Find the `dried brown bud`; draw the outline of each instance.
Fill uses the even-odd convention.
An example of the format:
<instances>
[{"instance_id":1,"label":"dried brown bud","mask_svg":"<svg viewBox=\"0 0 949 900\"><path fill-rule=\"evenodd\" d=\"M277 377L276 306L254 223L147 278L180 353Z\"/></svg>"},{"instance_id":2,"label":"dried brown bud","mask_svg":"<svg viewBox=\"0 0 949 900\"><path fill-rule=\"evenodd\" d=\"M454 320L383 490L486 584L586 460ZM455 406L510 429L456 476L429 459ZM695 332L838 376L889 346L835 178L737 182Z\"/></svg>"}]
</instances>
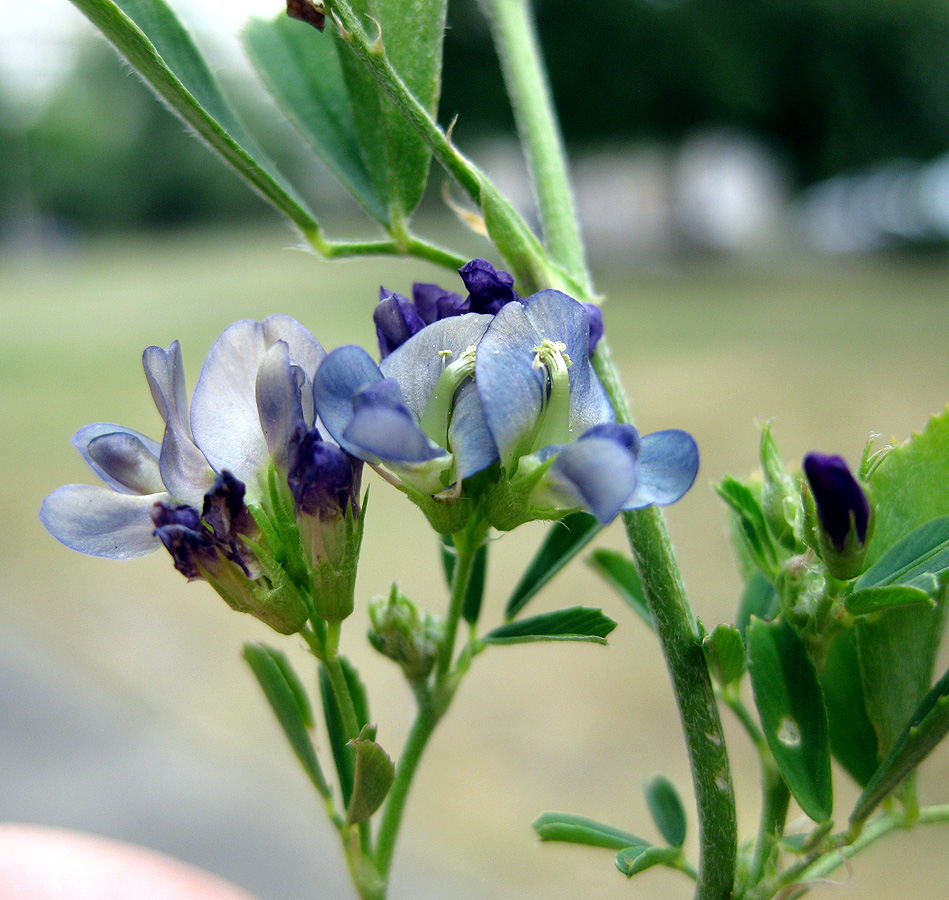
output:
<instances>
[{"instance_id":1,"label":"dried brown bud","mask_svg":"<svg viewBox=\"0 0 949 900\"><path fill-rule=\"evenodd\" d=\"M291 17L306 22L322 32L325 26L325 5L319 0L287 0L287 14Z\"/></svg>"}]
</instances>

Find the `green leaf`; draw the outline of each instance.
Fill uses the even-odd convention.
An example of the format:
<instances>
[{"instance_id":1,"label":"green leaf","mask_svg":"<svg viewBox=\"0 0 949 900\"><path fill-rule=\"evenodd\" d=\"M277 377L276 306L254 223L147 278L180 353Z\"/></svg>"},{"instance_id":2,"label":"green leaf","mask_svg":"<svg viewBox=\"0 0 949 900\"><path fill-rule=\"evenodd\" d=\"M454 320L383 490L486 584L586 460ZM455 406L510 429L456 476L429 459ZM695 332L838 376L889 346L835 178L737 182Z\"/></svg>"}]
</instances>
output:
<instances>
[{"instance_id":1,"label":"green leaf","mask_svg":"<svg viewBox=\"0 0 949 900\"><path fill-rule=\"evenodd\" d=\"M506 644L542 641L583 641L606 644L606 637L616 626L616 622L603 614L601 610L583 607L572 607L504 624L485 635L481 640L487 644Z\"/></svg>"},{"instance_id":2,"label":"green leaf","mask_svg":"<svg viewBox=\"0 0 949 900\"><path fill-rule=\"evenodd\" d=\"M328 738L339 782L344 805L348 805L352 796L354 779L354 761L352 749L348 744L346 731L341 712L335 696L329 676L322 664L319 668L319 684Z\"/></svg>"},{"instance_id":3,"label":"green leaf","mask_svg":"<svg viewBox=\"0 0 949 900\"><path fill-rule=\"evenodd\" d=\"M518 583L506 604L505 618L509 620L514 618L534 595L545 585L581 550L589 543L602 527L592 515L584 512L577 512L569 515L552 526L545 539Z\"/></svg>"},{"instance_id":4,"label":"green leaf","mask_svg":"<svg viewBox=\"0 0 949 900\"><path fill-rule=\"evenodd\" d=\"M374 739L375 729L365 725L358 738L349 742L355 751L354 786L347 810L347 820L351 825L367 821L383 802L394 781L395 769L391 759Z\"/></svg>"},{"instance_id":5,"label":"green leaf","mask_svg":"<svg viewBox=\"0 0 949 900\"><path fill-rule=\"evenodd\" d=\"M703 639L703 648L708 666L720 685L724 686L738 680L745 671L745 647L741 632L733 626L719 623L714 630Z\"/></svg>"},{"instance_id":6,"label":"green leaf","mask_svg":"<svg viewBox=\"0 0 949 900\"><path fill-rule=\"evenodd\" d=\"M930 687L936 655L946 616L946 602L940 602L935 609L917 605L889 611L875 622L857 624L859 654L868 712L879 736L881 753L887 755ZM931 418L925 429L887 454L869 477L869 486L876 510L874 533L868 549L867 560L870 566L857 586L863 587L878 563L889 557L888 566L895 565L896 546L906 538L922 539L916 530L949 514L949 410ZM941 551L934 549L934 556L922 568L933 571ZM912 544L900 547L909 557ZM932 524L934 539L941 526Z\"/></svg>"},{"instance_id":7,"label":"green leaf","mask_svg":"<svg viewBox=\"0 0 949 900\"><path fill-rule=\"evenodd\" d=\"M652 629L654 629L653 619L646 600L642 582L634 562L624 554L609 549L597 549L585 561L611 585L632 610Z\"/></svg>"},{"instance_id":8,"label":"green leaf","mask_svg":"<svg viewBox=\"0 0 949 900\"><path fill-rule=\"evenodd\" d=\"M281 14L274 20L251 19L242 36L251 60L272 94L301 134L305 137L331 170L370 215L383 224L388 224L388 211L384 200L377 194L361 149L335 43L331 36L321 34L308 25Z\"/></svg>"},{"instance_id":9,"label":"green leaf","mask_svg":"<svg viewBox=\"0 0 949 900\"><path fill-rule=\"evenodd\" d=\"M728 475L715 489L732 510L735 515L739 533L756 564L763 572L773 577L777 571L777 558L774 544L759 502L750 488Z\"/></svg>"},{"instance_id":10,"label":"green leaf","mask_svg":"<svg viewBox=\"0 0 949 900\"><path fill-rule=\"evenodd\" d=\"M768 623L753 617L746 632L750 675L756 704L765 737L788 788L806 814L819 823L831 818L833 805L829 741L827 717L815 669L801 640L791 627L780 621Z\"/></svg>"},{"instance_id":11,"label":"green leaf","mask_svg":"<svg viewBox=\"0 0 949 900\"><path fill-rule=\"evenodd\" d=\"M615 860L615 865L620 872L630 878L656 865L674 866L681 858L681 852L678 848L650 846L644 849L630 847L617 853Z\"/></svg>"},{"instance_id":12,"label":"green leaf","mask_svg":"<svg viewBox=\"0 0 949 900\"><path fill-rule=\"evenodd\" d=\"M470 624L475 624L479 617L485 589L487 561L487 543L483 543L477 550L474 555L462 609L463 618Z\"/></svg>"},{"instance_id":13,"label":"green leaf","mask_svg":"<svg viewBox=\"0 0 949 900\"><path fill-rule=\"evenodd\" d=\"M120 53L173 112L187 124L229 165L275 207L307 233L319 231L315 218L306 204L246 132L187 32L163 0L73 0L74 5L109 39Z\"/></svg>"},{"instance_id":14,"label":"green leaf","mask_svg":"<svg viewBox=\"0 0 949 900\"><path fill-rule=\"evenodd\" d=\"M769 621L777 616L780 611L780 600L771 581L761 572L756 570L750 575L742 593L736 615L735 626L744 637L750 618L754 616L765 621Z\"/></svg>"},{"instance_id":15,"label":"green leaf","mask_svg":"<svg viewBox=\"0 0 949 900\"><path fill-rule=\"evenodd\" d=\"M645 783L645 795L652 817L664 839L673 847L682 848L686 835L686 819L683 805L673 784L665 776L657 775Z\"/></svg>"},{"instance_id":16,"label":"green leaf","mask_svg":"<svg viewBox=\"0 0 949 900\"><path fill-rule=\"evenodd\" d=\"M632 847L643 849L650 846L648 842L628 832L585 817L566 813L548 812L541 814L532 825L542 841L550 841L570 843L616 850Z\"/></svg>"},{"instance_id":17,"label":"green leaf","mask_svg":"<svg viewBox=\"0 0 949 900\"><path fill-rule=\"evenodd\" d=\"M876 770L880 760L877 748L877 735L867 714L857 651L856 634L851 628L837 636L830 645L819 678L827 711L830 742L833 755L858 784L864 787Z\"/></svg>"},{"instance_id":18,"label":"green leaf","mask_svg":"<svg viewBox=\"0 0 949 900\"><path fill-rule=\"evenodd\" d=\"M347 657L340 655L338 659L352 700L357 721L357 726L361 729L369 723L369 715L368 700L365 688L356 669Z\"/></svg>"},{"instance_id":19,"label":"green leaf","mask_svg":"<svg viewBox=\"0 0 949 900\"><path fill-rule=\"evenodd\" d=\"M243 655L258 682L294 752L308 776L321 795L328 798L331 791L321 770L308 730L314 725L312 710L304 689L285 655L263 643L244 645Z\"/></svg>"},{"instance_id":20,"label":"green leaf","mask_svg":"<svg viewBox=\"0 0 949 900\"><path fill-rule=\"evenodd\" d=\"M909 585L888 585L860 590L844 598L844 606L848 613L856 617L878 614L893 608L921 603L933 604L930 592L921 588ZM938 582L932 581L933 590L938 588Z\"/></svg>"},{"instance_id":21,"label":"green leaf","mask_svg":"<svg viewBox=\"0 0 949 900\"><path fill-rule=\"evenodd\" d=\"M864 572L855 584L855 591L881 586L914 584L924 575L938 576L949 570L949 514L925 523L887 549L874 565Z\"/></svg>"},{"instance_id":22,"label":"green leaf","mask_svg":"<svg viewBox=\"0 0 949 900\"><path fill-rule=\"evenodd\" d=\"M928 755L949 733L949 671L947 671L927 694L894 745L891 751L868 784L858 801L851 816L851 823L865 821L873 811Z\"/></svg>"}]
</instances>

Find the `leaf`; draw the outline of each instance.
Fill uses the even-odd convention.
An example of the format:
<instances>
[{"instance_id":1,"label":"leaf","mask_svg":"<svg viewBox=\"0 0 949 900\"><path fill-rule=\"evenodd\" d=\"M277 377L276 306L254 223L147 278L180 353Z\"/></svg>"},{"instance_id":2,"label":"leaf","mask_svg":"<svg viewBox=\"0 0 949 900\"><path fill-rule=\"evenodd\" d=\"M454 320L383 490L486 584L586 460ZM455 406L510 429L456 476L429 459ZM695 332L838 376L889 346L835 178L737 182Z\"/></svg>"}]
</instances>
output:
<instances>
[{"instance_id":1,"label":"leaf","mask_svg":"<svg viewBox=\"0 0 949 900\"><path fill-rule=\"evenodd\" d=\"M865 821L874 810L926 757L949 733L949 671L947 671L927 694L894 745L891 751L868 784L858 801L851 816L852 823Z\"/></svg>"},{"instance_id":2,"label":"leaf","mask_svg":"<svg viewBox=\"0 0 949 900\"><path fill-rule=\"evenodd\" d=\"M682 803L673 784L665 776L657 775L645 783L645 795L652 817L664 839L673 847L682 848L686 835L686 819Z\"/></svg>"},{"instance_id":3,"label":"leaf","mask_svg":"<svg viewBox=\"0 0 949 900\"><path fill-rule=\"evenodd\" d=\"M755 700L765 737L787 786L805 813L819 823L831 818L833 804L827 717L815 669L801 640L789 625L779 621L767 623L753 617L746 632L750 675Z\"/></svg>"},{"instance_id":4,"label":"leaf","mask_svg":"<svg viewBox=\"0 0 949 900\"><path fill-rule=\"evenodd\" d=\"M369 0L376 19L380 25L382 42L389 60L410 91L433 118L437 114L441 83L442 59L442 44L446 21L447 0ZM404 212L411 213L421 200L427 180L431 151L403 114L396 110L386 101L388 163L390 190Z\"/></svg>"},{"instance_id":5,"label":"leaf","mask_svg":"<svg viewBox=\"0 0 949 900\"><path fill-rule=\"evenodd\" d=\"M328 798L331 791L321 770L308 730L314 725L312 710L304 689L285 655L279 651L264 644L244 644L243 655L258 682L294 752L308 776L321 795Z\"/></svg>"},{"instance_id":6,"label":"leaf","mask_svg":"<svg viewBox=\"0 0 949 900\"><path fill-rule=\"evenodd\" d=\"M879 737L881 753L885 756L893 746L930 687L936 655L946 617L946 604L943 599L934 610L921 604L891 610L874 622L856 625L862 677L868 713ZM878 564L888 558L888 566L895 565L897 552L910 554L911 543L895 549L905 539L923 540L916 530L931 523L933 539L941 526L933 522L949 515L949 409L932 418L923 431L889 452L869 477L869 486L876 509L874 533L868 549L868 568L858 583L858 587L868 586L869 578L879 578ZM937 564L938 550L929 567Z\"/></svg>"},{"instance_id":7,"label":"leaf","mask_svg":"<svg viewBox=\"0 0 949 900\"><path fill-rule=\"evenodd\" d=\"M719 684L723 686L738 680L745 671L746 662L745 646L740 632L733 626L719 623L714 630L703 639L702 647L709 667Z\"/></svg>"},{"instance_id":8,"label":"leaf","mask_svg":"<svg viewBox=\"0 0 949 900\"><path fill-rule=\"evenodd\" d=\"M351 825L367 821L383 802L394 781L395 769L391 759L374 739L374 728L365 725L357 738L348 743L355 749L354 782L353 789L347 810L347 820Z\"/></svg>"},{"instance_id":9,"label":"leaf","mask_svg":"<svg viewBox=\"0 0 949 900\"><path fill-rule=\"evenodd\" d=\"M591 514L579 512L568 515L551 527L539 549L525 571L506 604L505 619L512 620L536 593L545 585L581 550L589 543L602 527Z\"/></svg>"},{"instance_id":10,"label":"leaf","mask_svg":"<svg viewBox=\"0 0 949 900\"><path fill-rule=\"evenodd\" d=\"M639 873L657 865L674 866L681 857L681 852L678 848L650 846L644 849L633 847L627 848L616 854L615 865L620 872L630 878Z\"/></svg>"},{"instance_id":11,"label":"leaf","mask_svg":"<svg viewBox=\"0 0 949 900\"><path fill-rule=\"evenodd\" d=\"M583 641L606 644L605 638L616 626L616 622L603 614L601 610L583 607L572 607L504 624L480 638L485 644L507 644L543 641Z\"/></svg>"},{"instance_id":12,"label":"leaf","mask_svg":"<svg viewBox=\"0 0 949 900\"><path fill-rule=\"evenodd\" d=\"M652 629L654 629L653 619L646 600L640 576L634 562L627 556L616 551L605 549L597 549L585 561L611 585L632 610Z\"/></svg>"},{"instance_id":13,"label":"leaf","mask_svg":"<svg viewBox=\"0 0 949 900\"><path fill-rule=\"evenodd\" d=\"M858 658L855 631L850 629L838 635L830 645L819 678L827 711L830 743L833 755L858 784L865 786L879 765L876 733L867 714Z\"/></svg>"},{"instance_id":14,"label":"leaf","mask_svg":"<svg viewBox=\"0 0 949 900\"><path fill-rule=\"evenodd\" d=\"M353 792L354 774L354 760L351 746L347 746L347 736L341 713L328 674L322 664L319 668L319 684L328 738L336 769L344 805L348 806Z\"/></svg>"},{"instance_id":15,"label":"leaf","mask_svg":"<svg viewBox=\"0 0 949 900\"><path fill-rule=\"evenodd\" d=\"M548 812L541 814L532 825L542 841L550 841L570 843L603 848L613 850L621 850L629 847L646 848L650 846L648 842L628 832L585 817L566 813Z\"/></svg>"},{"instance_id":16,"label":"leaf","mask_svg":"<svg viewBox=\"0 0 949 900\"><path fill-rule=\"evenodd\" d=\"M482 543L477 550L474 555L462 609L462 617L470 624L475 624L479 617L484 595L487 563L487 543Z\"/></svg>"},{"instance_id":17,"label":"leaf","mask_svg":"<svg viewBox=\"0 0 949 900\"><path fill-rule=\"evenodd\" d=\"M927 590L912 585L888 585L860 590L844 598L844 606L848 613L856 617L882 613L889 609L921 603L933 604L930 594ZM938 588L938 582L934 582L932 588Z\"/></svg>"},{"instance_id":18,"label":"leaf","mask_svg":"<svg viewBox=\"0 0 949 900\"><path fill-rule=\"evenodd\" d=\"M347 657L340 655L338 659L352 700L357 721L357 726L361 729L367 725L369 721L368 699L365 688L357 671Z\"/></svg>"},{"instance_id":19,"label":"leaf","mask_svg":"<svg viewBox=\"0 0 949 900\"><path fill-rule=\"evenodd\" d=\"M744 637L750 619L753 615L765 621L769 621L776 617L780 611L780 600L770 580L761 572L756 570L750 575L742 593L736 615L735 626Z\"/></svg>"},{"instance_id":20,"label":"leaf","mask_svg":"<svg viewBox=\"0 0 949 900\"><path fill-rule=\"evenodd\" d=\"M736 516L738 530L750 554L761 571L773 577L777 570L777 559L774 544L759 502L750 488L730 476L726 476L720 484L715 486L716 491L728 505Z\"/></svg>"},{"instance_id":21,"label":"leaf","mask_svg":"<svg viewBox=\"0 0 949 900\"><path fill-rule=\"evenodd\" d=\"M109 39L120 53L173 112L195 131L218 155L274 206L305 232L316 232L318 228L315 218L307 205L245 131L190 37L164 0L73 0L74 5Z\"/></svg>"},{"instance_id":22,"label":"leaf","mask_svg":"<svg viewBox=\"0 0 949 900\"><path fill-rule=\"evenodd\" d=\"M874 565L864 572L855 584L855 591L881 586L914 584L921 576L930 575L937 576L949 570L949 515L937 518L922 525L887 549Z\"/></svg>"},{"instance_id":23,"label":"leaf","mask_svg":"<svg viewBox=\"0 0 949 900\"><path fill-rule=\"evenodd\" d=\"M245 47L255 68L288 117L348 190L377 221L388 225L388 213L384 199L377 194L360 146L352 111L335 44L331 36L318 34L312 27L281 14L274 20L251 19L243 34Z\"/></svg>"}]
</instances>

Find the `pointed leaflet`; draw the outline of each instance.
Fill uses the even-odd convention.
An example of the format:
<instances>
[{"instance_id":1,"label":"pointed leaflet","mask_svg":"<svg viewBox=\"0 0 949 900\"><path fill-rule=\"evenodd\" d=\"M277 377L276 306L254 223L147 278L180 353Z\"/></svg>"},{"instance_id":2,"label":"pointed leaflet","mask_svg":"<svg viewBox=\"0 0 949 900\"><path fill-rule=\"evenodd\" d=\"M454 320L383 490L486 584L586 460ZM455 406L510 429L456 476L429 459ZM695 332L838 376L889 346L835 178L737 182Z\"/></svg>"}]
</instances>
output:
<instances>
[{"instance_id":1,"label":"pointed leaflet","mask_svg":"<svg viewBox=\"0 0 949 900\"><path fill-rule=\"evenodd\" d=\"M819 823L831 818L833 804L827 716L814 667L801 640L791 627L780 621L767 623L753 617L746 631L750 674L755 702L765 737L787 786L806 814Z\"/></svg>"},{"instance_id":2,"label":"pointed leaflet","mask_svg":"<svg viewBox=\"0 0 949 900\"><path fill-rule=\"evenodd\" d=\"M660 847L650 846L643 849L631 847L619 852L615 859L615 864L618 870L626 876L631 877L656 865L666 865L672 867L682 858L681 850L674 847Z\"/></svg>"},{"instance_id":3,"label":"pointed leaflet","mask_svg":"<svg viewBox=\"0 0 949 900\"><path fill-rule=\"evenodd\" d=\"M272 94L297 129L309 142L336 176L371 215L384 225L389 221L385 201L376 192L361 150L335 43L329 35L323 35L304 23L280 14L274 21L252 19L244 31L244 42L251 60Z\"/></svg>"},{"instance_id":4,"label":"pointed leaflet","mask_svg":"<svg viewBox=\"0 0 949 900\"><path fill-rule=\"evenodd\" d=\"M551 527L544 541L521 578L507 602L505 613L505 619L513 619L533 596L557 574L602 528L593 515L583 512L569 514Z\"/></svg>"},{"instance_id":5,"label":"pointed leaflet","mask_svg":"<svg viewBox=\"0 0 949 900\"><path fill-rule=\"evenodd\" d=\"M891 748L930 687L935 656L945 621L946 605L944 601L933 609L921 604L889 611L875 622L858 624L857 629L860 663L868 713L878 733L881 752L885 755ZM868 478L876 510L876 525L867 556L868 568L858 583L858 587L866 586L863 582L889 554L894 545L928 523L949 513L949 410L931 418L924 430L890 452Z\"/></svg>"},{"instance_id":6,"label":"pointed leaflet","mask_svg":"<svg viewBox=\"0 0 949 900\"><path fill-rule=\"evenodd\" d=\"M686 835L686 819L682 803L675 788L665 776L657 775L645 783L645 795L652 817L664 839L673 847L682 848Z\"/></svg>"},{"instance_id":7,"label":"pointed leaflet","mask_svg":"<svg viewBox=\"0 0 949 900\"><path fill-rule=\"evenodd\" d=\"M841 633L831 644L819 676L828 715L829 738L833 755L858 784L865 786L877 768L879 761L876 734L867 714L857 651L856 636L852 628Z\"/></svg>"},{"instance_id":8,"label":"pointed leaflet","mask_svg":"<svg viewBox=\"0 0 949 900\"><path fill-rule=\"evenodd\" d=\"M341 711L337 702L330 678L322 664L319 669L319 684L330 745L339 780L344 803L348 806L353 792L354 776L354 756L352 748L348 741ZM365 691L354 668L343 656L339 660L355 710L358 725L361 729L366 725L368 718L368 711Z\"/></svg>"},{"instance_id":9,"label":"pointed leaflet","mask_svg":"<svg viewBox=\"0 0 949 900\"><path fill-rule=\"evenodd\" d=\"M315 231L318 227L312 212L245 131L190 37L164 0L73 0L74 4L109 40L159 97L225 161L266 199L305 232Z\"/></svg>"},{"instance_id":10,"label":"pointed leaflet","mask_svg":"<svg viewBox=\"0 0 949 900\"><path fill-rule=\"evenodd\" d=\"M889 755L870 781L859 799L851 816L851 823L863 823L884 798L896 788L945 737L949 730L949 671L947 671L927 694L894 745Z\"/></svg>"},{"instance_id":11,"label":"pointed leaflet","mask_svg":"<svg viewBox=\"0 0 949 900\"><path fill-rule=\"evenodd\" d=\"M550 841L571 843L617 850L633 847L642 850L650 846L648 842L626 831L582 816L556 812L542 813L532 824L542 841Z\"/></svg>"},{"instance_id":12,"label":"pointed leaflet","mask_svg":"<svg viewBox=\"0 0 949 900\"><path fill-rule=\"evenodd\" d=\"M504 624L485 635L481 640L488 644L505 644L541 641L583 641L606 644L606 636L617 626L615 622L603 614L600 610L582 607L572 607Z\"/></svg>"},{"instance_id":13,"label":"pointed leaflet","mask_svg":"<svg viewBox=\"0 0 949 900\"><path fill-rule=\"evenodd\" d=\"M640 576L632 559L620 552L604 549L598 549L585 561L611 585L632 610L652 629L654 629L653 619L646 600Z\"/></svg>"},{"instance_id":14,"label":"pointed leaflet","mask_svg":"<svg viewBox=\"0 0 949 900\"><path fill-rule=\"evenodd\" d=\"M313 727L313 716L305 691L285 655L275 649L261 643L245 645L243 655L259 683L293 750L310 779L323 797L330 797L330 791L318 761L308 730Z\"/></svg>"},{"instance_id":15,"label":"pointed leaflet","mask_svg":"<svg viewBox=\"0 0 949 900\"><path fill-rule=\"evenodd\" d=\"M387 198L395 218L412 213L425 189L431 152L406 118L397 111L343 39L337 36L337 45L347 88L350 95L357 133L378 195ZM441 74L442 38L445 25L445 0L356 0L351 5L369 30L379 28L379 40L390 62L409 90L434 118L437 112Z\"/></svg>"}]
</instances>

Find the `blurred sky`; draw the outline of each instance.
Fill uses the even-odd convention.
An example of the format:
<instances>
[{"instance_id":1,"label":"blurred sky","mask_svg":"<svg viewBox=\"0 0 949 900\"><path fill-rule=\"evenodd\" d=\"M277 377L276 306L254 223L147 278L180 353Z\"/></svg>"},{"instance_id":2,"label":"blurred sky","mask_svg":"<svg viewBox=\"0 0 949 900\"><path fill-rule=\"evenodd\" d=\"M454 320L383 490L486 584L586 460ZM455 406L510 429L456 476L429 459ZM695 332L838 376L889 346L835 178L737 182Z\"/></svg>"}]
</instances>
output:
<instances>
[{"instance_id":1,"label":"blurred sky","mask_svg":"<svg viewBox=\"0 0 949 900\"><path fill-rule=\"evenodd\" d=\"M66 72L73 61L76 37L84 32L91 34L95 30L68 0L30 0L29 4L16 0L3 0L0 4L0 85L5 85L8 92L28 103L42 98L52 83ZM272 16L284 6L279 0L172 0L172 5L193 30L206 34L219 34L222 46L234 46L233 37L251 16Z\"/></svg>"}]
</instances>

